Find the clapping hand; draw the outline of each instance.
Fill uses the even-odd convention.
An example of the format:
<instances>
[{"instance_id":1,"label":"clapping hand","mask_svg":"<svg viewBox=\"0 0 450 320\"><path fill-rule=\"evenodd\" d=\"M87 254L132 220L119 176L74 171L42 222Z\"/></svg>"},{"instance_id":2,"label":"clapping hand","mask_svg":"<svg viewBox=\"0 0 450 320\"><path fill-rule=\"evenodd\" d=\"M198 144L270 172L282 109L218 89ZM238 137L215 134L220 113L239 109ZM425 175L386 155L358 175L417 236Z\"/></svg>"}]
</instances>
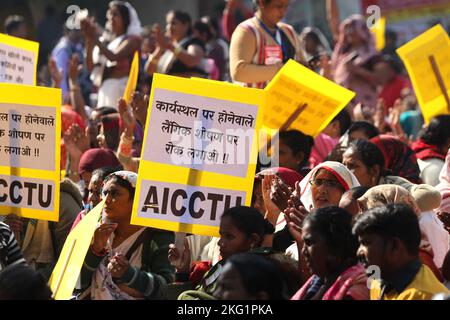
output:
<instances>
[{"instance_id":1,"label":"clapping hand","mask_svg":"<svg viewBox=\"0 0 450 320\"><path fill-rule=\"evenodd\" d=\"M144 95L141 93L137 91L135 91L132 95L131 106L135 119L140 123L142 127L145 127L145 123L147 118L147 114L149 102L149 97L148 95Z\"/></svg>"},{"instance_id":2,"label":"clapping hand","mask_svg":"<svg viewBox=\"0 0 450 320\"><path fill-rule=\"evenodd\" d=\"M69 62L69 66L68 73L69 79L75 83L76 83L80 73L83 68L83 65L79 63L79 58L78 54L74 53L71 57L70 61Z\"/></svg>"},{"instance_id":3,"label":"clapping hand","mask_svg":"<svg viewBox=\"0 0 450 320\"><path fill-rule=\"evenodd\" d=\"M122 97L118 102L118 108L119 114L127 131L132 134L134 130L136 124L136 120L133 113L129 107L128 106L126 102Z\"/></svg>"},{"instance_id":4,"label":"clapping hand","mask_svg":"<svg viewBox=\"0 0 450 320\"><path fill-rule=\"evenodd\" d=\"M175 267L177 272L182 273L187 273L190 271L191 257L190 253L189 244L186 238L184 240L184 248L183 252L180 252L179 248L177 248L175 244L170 244L169 247L168 255L168 259L171 264L171 265Z\"/></svg>"},{"instance_id":5,"label":"clapping hand","mask_svg":"<svg viewBox=\"0 0 450 320\"><path fill-rule=\"evenodd\" d=\"M302 228L303 222L305 218L309 213L304 207L300 200L298 196L300 193L299 181L297 181L295 185L295 192L291 196L289 201L288 199L288 207L284 210L284 214L289 231L295 240L298 244L303 243L302 234Z\"/></svg>"},{"instance_id":6,"label":"clapping hand","mask_svg":"<svg viewBox=\"0 0 450 320\"><path fill-rule=\"evenodd\" d=\"M48 61L48 69L53 82L53 87L58 88L60 88L63 77L63 71L62 69L58 69L56 62L57 61L53 58L50 58Z\"/></svg>"},{"instance_id":7,"label":"clapping hand","mask_svg":"<svg viewBox=\"0 0 450 320\"><path fill-rule=\"evenodd\" d=\"M276 204L272 201L271 197L272 191L272 186L277 180L277 176L273 174L264 175L263 180L261 185L262 189L262 193L266 214L265 218L275 226L279 215L281 211Z\"/></svg>"}]
</instances>

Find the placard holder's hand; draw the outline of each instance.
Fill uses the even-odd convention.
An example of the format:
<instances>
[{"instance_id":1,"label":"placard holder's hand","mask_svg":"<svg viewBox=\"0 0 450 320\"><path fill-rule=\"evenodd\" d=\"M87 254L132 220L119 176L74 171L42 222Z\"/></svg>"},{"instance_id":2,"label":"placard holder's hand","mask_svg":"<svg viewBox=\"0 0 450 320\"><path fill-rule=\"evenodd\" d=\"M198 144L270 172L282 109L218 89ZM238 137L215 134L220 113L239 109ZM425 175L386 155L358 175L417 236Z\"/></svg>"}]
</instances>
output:
<instances>
[{"instance_id":1,"label":"placard holder's hand","mask_svg":"<svg viewBox=\"0 0 450 320\"><path fill-rule=\"evenodd\" d=\"M94 254L100 255L105 252L107 246L108 240L111 235L117 227L119 225L116 223L102 223L94 232L92 248Z\"/></svg>"}]
</instances>

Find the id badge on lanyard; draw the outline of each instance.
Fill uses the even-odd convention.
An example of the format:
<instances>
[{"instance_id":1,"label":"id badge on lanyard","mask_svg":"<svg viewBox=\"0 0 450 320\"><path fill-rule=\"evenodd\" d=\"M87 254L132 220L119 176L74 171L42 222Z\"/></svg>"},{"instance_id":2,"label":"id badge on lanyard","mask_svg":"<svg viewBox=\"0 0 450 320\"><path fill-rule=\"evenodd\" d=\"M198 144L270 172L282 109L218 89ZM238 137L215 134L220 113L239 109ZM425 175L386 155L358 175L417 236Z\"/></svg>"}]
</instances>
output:
<instances>
[{"instance_id":1,"label":"id badge on lanyard","mask_svg":"<svg viewBox=\"0 0 450 320\"><path fill-rule=\"evenodd\" d=\"M265 65L273 65L277 63L279 63L283 61L283 56L281 46L277 45L270 46L266 45L264 48Z\"/></svg>"},{"instance_id":2,"label":"id badge on lanyard","mask_svg":"<svg viewBox=\"0 0 450 320\"><path fill-rule=\"evenodd\" d=\"M281 35L279 30L276 31L276 36L273 36L265 26L265 25L261 23L264 29L270 34L277 44L278 45L265 45L264 50L264 64L267 65L272 65L283 62L283 56L284 54L282 44L282 40Z\"/></svg>"}]
</instances>

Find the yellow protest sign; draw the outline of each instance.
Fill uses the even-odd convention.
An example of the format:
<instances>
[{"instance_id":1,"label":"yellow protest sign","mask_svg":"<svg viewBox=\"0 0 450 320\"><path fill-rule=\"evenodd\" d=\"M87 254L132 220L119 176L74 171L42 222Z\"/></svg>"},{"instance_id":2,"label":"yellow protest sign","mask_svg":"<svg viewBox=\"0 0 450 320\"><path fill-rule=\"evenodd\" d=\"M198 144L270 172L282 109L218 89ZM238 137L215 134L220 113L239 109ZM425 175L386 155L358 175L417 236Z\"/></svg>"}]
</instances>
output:
<instances>
[{"instance_id":1,"label":"yellow protest sign","mask_svg":"<svg viewBox=\"0 0 450 320\"><path fill-rule=\"evenodd\" d=\"M127 102L125 103L130 104L132 95L136 88L139 72L139 56L138 51L136 51L133 58L127 83L123 96L123 99Z\"/></svg>"},{"instance_id":2,"label":"yellow protest sign","mask_svg":"<svg viewBox=\"0 0 450 320\"><path fill-rule=\"evenodd\" d=\"M241 87L210 81L202 81L156 74L153 79L147 123L144 136L144 145L140 163L131 222L133 224L180 232L217 236L221 215L225 209L239 205L250 205L258 152L256 135L262 123L262 112L265 96L261 90Z\"/></svg>"},{"instance_id":3,"label":"yellow protest sign","mask_svg":"<svg viewBox=\"0 0 450 320\"><path fill-rule=\"evenodd\" d=\"M295 112L302 107L301 113L288 129L295 129L313 137L317 136L329 123L351 100L355 95L355 93L319 75L313 71L290 59L277 74L265 89L267 96L267 103L265 107L263 125L269 128L276 129L280 129Z\"/></svg>"},{"instance_id":4,"label":"yellow protest sign","mask_svg":"<svg viewBox=\"0 0 450 320\"><path fill-rule=\"evenodd\" d=\"M189 79L199 81L205 83L219 83L223 85L227 85L236 87L240 87L242 86L236 83L233 83L216 80L208 79L206 78L192 77Z\"/></svg>"},{"instance_id":5,"label":"yellow protest sign","mask_svg":"<svg viewBox=\"0 0 450 320\"><path fill-rule=\"evenodd\" d=\"M443 81L442 85L450 96L450 40L445 30L441 25L437 25L417 37L398 49L397 52L403 61L410 77L426 123L428 123L435 116L442 114L449 114L449 108L435 72L432 65L430 58L435 61L439 73Z\"/></svg>"},{"instance_id":6,"label":"yellow protest sign","mask_svg":"<svg viewBox=\"0 0 450 320\"><path fill-rule=\"evenodd\" d=\"M15 37L0 33L0 63L2 66L0 69L0 82L32 85L36 85L36 75L39 47L39 43Z\"/></svg>"},{"instance_id":7,"label":"yellow protest sign","mask_svg":"<svg viewBox=\"0 0 450 320\"><path fill-rule=\"evenodd\" d=\"M53 298L56 300L69 300L71 297L76 284L85 258L102 212L105 200L103 200L83 218L69 234L65 242L57 263L53 271L48 283L53 293Z\"/></svg>"},{"instance_id":8,"label":"yellow protest sign","mask_svg":"<svg viewBox=\"0 0 450 320\"><path fill-rule=\"evenodd\" d=\"M370 30L375 38L376 48L379 52L380 51L385 48L385 39L386 21L386 17L383 16L378 19L374 25Z\"/></svg>"},{"instance_id":9,"label":"yellow protest sign","mask_svg":"<svg viewBox=\"0 0 450 320\"><path fill-rule=\"evenodd\" d=\"M61 107L61 90L57 89L2 83L0 87L0 214L5 215L12 213L22 217L44 220L58 221L59 217L60 171Z\"/></svg>"}]
</instances>

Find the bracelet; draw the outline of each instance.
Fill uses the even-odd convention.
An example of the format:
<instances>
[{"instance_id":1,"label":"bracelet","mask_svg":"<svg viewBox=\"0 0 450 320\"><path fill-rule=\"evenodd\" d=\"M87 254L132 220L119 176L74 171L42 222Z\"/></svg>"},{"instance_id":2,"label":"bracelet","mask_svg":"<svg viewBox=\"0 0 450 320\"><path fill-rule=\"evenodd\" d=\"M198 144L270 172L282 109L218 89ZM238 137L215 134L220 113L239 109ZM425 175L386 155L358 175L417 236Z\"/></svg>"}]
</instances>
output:
<instances>
[{"instance_id":1,"label":"bracelet","mask_svg":"<svg viewBox=\"0 0 450 320\"><path fill-rule=\"evenodd\" d=\"M128 165L131 161L131 156L127 156L122 154L119 152L117 156L118 160L123 164Z\"/></svg>"},{"instance_id":2,"label":"bracelet","mask_svg":"<svg viewBox=\"0 0 450 320\"><path fill-rule=\"evenodd\" d=\"M132 151L132 147L133 139L132 139L122 136L118 147L118 153L128 157L129 156L131 155Z\"/></svg>"},{"instance_id":3,"label":"bracelet","mask_svg":"<svg viewBox=\"0 0 450 320\"><path fill-rule=\"evenodd\" d=\"M128 142L130 144L134 142L134 136L129 137L129 136L124 135L126 134L122 134L121 138L122 142L126 143Z\"/></svg>"},{"instance_id":4,"label":"bracelet","mask_svg":"<svg viewBox=\"0 0 450 320\"><path fill-rule=\"evenodd\" d=\"M126 164L127 164L131 161L132 147L132 140L128 139L123 139L126 137L122 136L118 149L118 160Z\"/></svg>"},{"instance_id":5,"label":"bracelet","mask_svg":"<svg viewBox=\"0 0 450 320\"><path fill-rule=\"evenodd\" d=\"M96 252L92 244L91 246L91 252L96 256L100 257L104 257L108 252L104 247L100 252Z\"/></svg>"}]
</instances>

